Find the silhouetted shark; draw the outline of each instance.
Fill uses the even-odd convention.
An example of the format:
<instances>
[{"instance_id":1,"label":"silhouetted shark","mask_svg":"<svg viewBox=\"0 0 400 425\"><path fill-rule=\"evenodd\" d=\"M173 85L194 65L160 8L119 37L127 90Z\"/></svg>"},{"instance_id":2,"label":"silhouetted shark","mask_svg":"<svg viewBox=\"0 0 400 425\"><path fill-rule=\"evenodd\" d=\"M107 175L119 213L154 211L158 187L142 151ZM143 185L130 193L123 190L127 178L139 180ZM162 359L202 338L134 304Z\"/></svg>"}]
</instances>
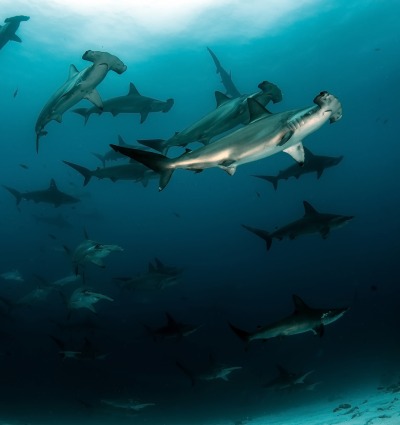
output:
<instances>
[{"instance_id":1,"label":"silhouetted shark","mask_svg":"<svg viewBox=\"0 0 400 425\"><path fill-rule=\"evenodd\" d=\"M103 104L100 96L96 89L97 85L105 78L110 69L121 75L127 68L119 58L106 52L95 51L87 50L81 58L94 63L80 72L74 65L70 65L69 76L66 82L53 94L45 105L40 113L35 126L36 138L36 150L38 151L40 137L48 133L43 129L50 121L55 120L61 124L63 113L69 109L81 100L85 98L101 109Z\"/></svg>"},{"instance_id":2,"label":"silhouetted shark","mask_svg":"<svg viewBox=\"0 0 400 425\"><path fill-rule=\"evenodd\" d=\"M319 213L311 204L304 200L303 203L305 212L303 217L297 220L279 228L272 232L271 232L241 224L245 229L257 235L265 241L267 250L269 250L271 246L273 237L279 240L281 240L286 237L292 240L301 235L315 233L320 233L323 239L327 238L331 229L340 227L344 225L354 217L327 213Z\"/></svg>"},{"instance_id":3,"label":"silhouetted shark","mask_svg":"<svg viewBox=\"0 0 400 425\"><path fill-rule=\"evenodd\" d=\"M157 153L125 148L114 145L109 145L114 149L142 163L160 174L159 191L163 190L168 183L174 171L180 168L199 172L208 168L219 167L232 176L239 165L262 159L282 151L286 152L300 164L304 163L304 152L302 142L304 138L318 129L327 121L336 122L342 117L342 107L337 98L326 92L322 92L313 99L316 106L274 114L269 113L263 106L253 99L247 99L251 120L249 124L223 137L215 142L184 154L174 159L166 157Z\"/></svg>"},{"instance_id":4,"label":"silhouetted shark","mask_svg":"<svg viewBox=\"0 0 400 425\"><path fill-rule=\"evenodd\" d=\"M263 326L259 326L255 332L247 332L229 323L230 327L237 336L246 343L257 339L266 340L280 336L287 336L310 332L321 337L324 333L325 326L330 324L341 318L348 309L348 307L340 308L334 308L318 309L309 307L299 296L293 294L294 312L290 315L274 323Z\"/></svg>"},{"instance_id":5,"label":"silhouetted shark","mask_svg":"<svg viewBox=\"0 0 400 425\"><path fill-rule=\"evenodd\" d=\"M3 48L8 41L13 41L21 43L23 41L15 34L19 27L20 23L24 21L28 21L31 17L21 15L19 16L10 17L5 19L5 25L0 26L0 49Z\"/></svg>"},{"instance_id":6,"label":"silhouetted shark","mask_svg":"<svg viewBox=\"0 0 400 425\"><path fill-rule=\"evenodd\" d=\"M71 204L75 203L80 202L80 199L74 197L68 194L63 192L58 189L54 179L51 179L49 187L47 189L34 191L20 192L10 187L3 185L3 187L9 191L16 199L16 203L18 206L21 200L28 200L32 201L36 203L49 203L54 205L54 207L58 207L64 204Z\"/></svg>"},{"instance_id":7,"label":"silhouetted shark","mask_svg":"<svg viewBox=\"0 0 400 425\"><path fill-rule=\"evenodd\" d=\"M101 108L96 106L89 108L81 108L75 109L72 111L84 117L86 124L91 114L95 113L100 115L104 112L108 112L115 116L122 113L139 113L141 116L140 124L144 122L150 112L167 112L172 108L174 101L172 98L162 101L147 97L141 95L133 83L130 83L129 91L127 95L113 98L103 101L103 107Z\"/></svg>"},{"instance_id":8,"label":"silhouetted shark","mask_svg":"<svg viewBox=\"0 0 400 425\"><path fill-rule=\"evenodd\" d=\"M217 57L210 48L206 47L209 52L216 66L216 72L220 75L221 79L221 82L224 86L226 90L226 94L232 98L239 97L240 93L233 82L231 77L231 73L228 73L222 66L220 62Z\"/></svg>"},{"instance_id":9,"label":"silhouetted shark","mask_svg":"<svg viewBox=\"0 0 400 425\"><path fill-rule=\"evenodd\" d=\"M271 183L276 191L279 180L286 180L294 176L297 180L301 176L308 173L317 172L317 179L319 179L326 168L332 167L338 165L342 160L344 156L335 157L316 155L311 152L308 148L304 147L305 158L304 163L301 167L297 164L294 164L283 170L279 172L277 176L259 175L255 175L253 176L267 181Z\"/></svg>"}]
</instances>

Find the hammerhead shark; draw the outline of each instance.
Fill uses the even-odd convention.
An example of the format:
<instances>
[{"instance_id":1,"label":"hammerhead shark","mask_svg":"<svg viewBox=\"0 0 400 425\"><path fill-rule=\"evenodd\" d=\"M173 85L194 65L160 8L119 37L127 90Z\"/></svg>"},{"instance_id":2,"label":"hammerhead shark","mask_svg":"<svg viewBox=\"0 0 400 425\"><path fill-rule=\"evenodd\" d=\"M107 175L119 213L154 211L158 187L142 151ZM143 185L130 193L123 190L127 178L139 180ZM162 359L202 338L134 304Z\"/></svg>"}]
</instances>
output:
<instances>
[{"instance_id":1,"label":"hammerhead shark","mask_svg":"<svg viewBox=\"0 0 400 425\"><path fill-rule=\"evenodd\" d=\"M265 241L267 250L269 250L271 246L273 237L279 240L281 240L286 237L292 240L301 235L313 233L319 233L323 239L327 238L332 228L337 228L343 226L355 216L349 216L326 213L319 213L311 204L304 200L303 203L305 212L303 217L271 232L241 224L245 229L255 234Z\"/></svg>"},{"instance_id":2,"label":"hammerhead shark","mask_svg":"<svg viewBox=\"0 0 400 425\"><path fill-rule=\"evenodd\" d=\"M80 202L80 199L74 197L68 194L63 192L58 189L54 179L51 179L50 184L48 188L43 190L20 192L10 187L3 185L3 187L7 190L16 198L17 207L22 200L30 200L36 203L49 203L54 205L54 207L58 207L64 204L71 204L75 203Z\"/></svg>"},{"instance_id":3,"label":"hammerhead shark","mask_svg":"<svg viewBox=\"0 0 400 425\"><path fill-rule=\"evenodd\" d=\"M330 324L341 318L348 309L348 307L340 308L333 308L319 309L309 307L299 296L294 294L293 296L294 310L292 314L282 319L270 324L263 326L259 326L257 330L253 332L247 332L229 323L230 328L241 340L247 343L257 339L266 340L276 337L294 335L311 332L315 335L323 336L326 325Z\"/></svg>"},{"instance_id":4,"label":"hammerhead shark","mask_svg":"<svg viewBox=\"0 0 400 425\"><path fill-rule=\"evenodd\" d=\"M248 106L250 113L250 123L212 143L173 159L157 153L125 148L114 145L109 145L114 149L142 163L160 174L159 191L163 190L168 183L174 171L180 168L199 172L208 168L217 167L226 171L229 175L233 175L239 165L259 160L282 151L287 153L300 164L304 164L304 152L302 142L304 138L318 129L327 121L332 123L338 121L342 116L342 109L339 99L325 91L317 95L314 99L315 106L273 114L269 113L261 104L252 98L247 99Z\"/></svg>"},{"instance_id":5,"label":"hammerhead shark","mask_svg":"<svg viewBox=\"0 0 400 425\"><path fill-rule=\"evenodd\" d=\"M84 117L86 124L91 114L101 114L104 112L108 112L115 116L122 113L139 113L141 117L140 123L142 124L147 119L149 112L161 112L165 113L169 111L174 104L174 100L170 98L165 101L155 99L141 95L133 83L131 82L129 87L129 91L127 95L113 98L103 101L103 107L101 108L94 106L90 108L81 108L75 109L72 111Z\"/></svg>"},{"instance_id":6,"label":"hammerhead shark","mask_svg":"<svg viewBox=\"0 0 400 425\"><path fill-rule=\"evenodd\" d=\"M12 41L21 43L23 41L15 34L19 27L20 23L24 21L28 21L31 17L21 15L19 16L10 17L5 19L5 25L0 26L0 49L6 45L8 41Z\"/></svg>"},{"instance_id":7,"label":"hammerhead shark","mask_svg":"<svg viewBox=\"0 0 400 425\"><path fill-rule=\"evenodd\" d=\"M270 102L277 103L282 100L282 94L280 89L274 84L267 81L263 81L258 86L260 91L250 94L245 94L233 99L216 90L215 94L217 107L213 110L181 131L176 133L170 138L166 140L161 139L139 140L137 141L143 145L159 151L165 155L169 148L175 146L186 147L189 143L198 142L207 145L217 136L230 130L240 125L245 125L249 123L250 119L250 114L248 106L248 99L253 99L265 106Z\"/></svg>"},{"instance_id":8,"label":"hammerhead shark","mask_svg":"<svg viewBox=\"0 0 400 425\"><path fill-rule=\"evenodd\" d=\"M156 173L138 162L134 161L124 164L116 165L102 168L98 167L96 169L92 170L71 162L65 161L62 162L79 172L84 178L83 186L86 186L93 176L99 179L109 179L113 182L120 180L131 180L135 182L141 182L144 187L147 186L150 179L155 179L158 177Z\"/></svg>"},{"instance_id":9,"label":"hammerhead shark","mask_svg":"<svg viewBox=\"0 0 400 425\"><path fill-rule=\"evenodd\" d=\"M220 62L217 57L211 49L207 47L207 49L209 52L216 66L216 72L220 75L222 84L223 84L226 90L226 94L231 97L233 98L238 97L241 95L240 93L233 82L231 77L231 73L228 73L222 66Z\"/></svg>"},{"instance_id":10,"label":"hammerhead shark","mask_svg":"<svg viewBox=\"0 0 400 425\"><path fill-rule=\"evenodd\" d=\"M79 72L75 66L71 64L67 81L53 94L45 105L40 113L35 126L36 138L36 150L38 151L40 137L48 133L43 129L50 121L55 120L60 123L62 122L62 114L81 100L85 98L101 109L103 107L103 103L99 94L96 89L97 85L103 81L110 69L120 75L126 71L127 67L119 58L106 52L88 50L83 54L82 59L92 62L93 64Z\"/></svg>"},{"instance_id":11,"label":"hammerhead shark","mask_svg":"<svg viewBox=\"0 0 400 425\"><path fill-rule=\"evenodd\" d=\"M320 178L326 168L332 167L338 165L342 160L344 156L335 157L316 155L311 152L308 148L304 147L305 160L303 166L299 167L298 164L294 164L285 169L280 171L277 176L259 175L255 175L253 176L270 182L276 191L277 189L279 180L286 180L292 177L298 178L305 174L315 172L318 180Z\"/></svg>"},{"instance_id":12,"label":"hammerhead shark","mask_svg":"<svg viewBox=\"0 0 400 425\"><path fill-rule=\"evenodd\" d=\"M113 299L107 296L97 292L95 292L87 288L80 287L76 289L71 295L67 303L67 307L70 311L76 309L88 309L94 313L96 312L94 305L101 300L114 301Z\"/></svg>"}]
</instances>

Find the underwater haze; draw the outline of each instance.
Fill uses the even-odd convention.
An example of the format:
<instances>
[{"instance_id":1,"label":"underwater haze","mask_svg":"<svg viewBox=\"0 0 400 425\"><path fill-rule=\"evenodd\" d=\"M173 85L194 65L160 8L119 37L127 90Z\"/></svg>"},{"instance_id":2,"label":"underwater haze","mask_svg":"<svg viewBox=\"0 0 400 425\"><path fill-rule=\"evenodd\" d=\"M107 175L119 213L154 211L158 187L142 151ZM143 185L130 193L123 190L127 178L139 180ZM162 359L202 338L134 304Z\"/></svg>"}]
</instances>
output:
<instances>
[{"instance_id":1,"label":"underwater haze","mask_svg":"<svg viewBox=\"0 0 400 425\"><path fill-rule=\"evenodd\" d=\"M285 424L395 424L400 422L399 276L400 152L397 133L400 63L399 3L393 0L323 1L319 0L181 1L48 1L2 0L0 11L1 211L0 308L0 424L224 424L239 425ZM264 98L266 85L275 91Z\"/></svg>"}]
</instances>

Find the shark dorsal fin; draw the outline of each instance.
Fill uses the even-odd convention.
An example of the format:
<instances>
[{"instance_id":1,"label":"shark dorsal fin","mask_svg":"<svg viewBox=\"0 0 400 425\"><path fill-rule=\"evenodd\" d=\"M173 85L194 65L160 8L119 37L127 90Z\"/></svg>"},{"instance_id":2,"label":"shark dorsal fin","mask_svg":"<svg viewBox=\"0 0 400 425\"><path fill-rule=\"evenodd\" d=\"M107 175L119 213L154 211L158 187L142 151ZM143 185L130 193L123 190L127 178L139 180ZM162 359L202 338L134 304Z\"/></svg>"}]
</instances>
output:
<instances>
[{"instance_id":1,"label":"shark dorsal fin","mask_svg":"<svg viewBox=\"0 0 400 425\"><path fill-rule=\"evenodd\" d=\"M75 65L71 64L69 70L69 74L68 79L71 79L72 78L79 73L79 72Z\"/></svg>"},{"instance_id":2,"label":"shark dorsal fin","mask_svg":"<svg viewBox=\"0 0 400 425\"><path fill-rule=\"evenodd\" d=\"M126 144L126 143L122 137L123 136L118 135L118 145L121 146L125 146Z\"/></svg>"},{"instance_id":3,"label":"shark dorsal fin","mask_svg":"<svg viewBox=\"0 0 400 425\"><path fill-rule=\"evenodd\" d=\"M55 180L52 178L50 181L49 189L52 190L57 190L57 186Z\"/></svg>"},{"instance_id":4,"label":"shark dorsal fin","mask_svg":"<svg viewBox=\"0 0 400 425\"><path fill-rule=\"evenodd\" d=\"M256 120L262 117L271 115L271 112L270 112L261 104L256 100L252 98L247 98L248 109L249 109L250 118L249 122L255 121Z\"/></svg>"},{"instance_id":5,"label":"shark dorsal fin","mask_svg":"<svg viewBox=\"0 0 400 425\"><path fill-rule=\"evenodd\" d=\"M304 208L305 212L305 216L318 214L318 212L309 202L305 201L303 201Z\"/></svg>"},{"instance_id":6,"label":"shark dorsal fin","mask_svg":"<svg viewBox=\"0 0 400 425\"><path fill-rule=\"evenodd\" d=\"M223 93L219 91L215 91L215 96L216 100L217 108L224 103L232 99L228 97L228 96Z\"/></svg>"},{"instance_id":7,"label":"shark dorsal fin","mask_svg":"<svg viewBox=\"0 0 400 425\"><path fill-rule=\"evenodd\" d=\"M311 309L307 305L298 295L294 294L292 295L295 309L295 314L308 312Z\"/></svg>"},{"instance_id":8,"label":"shark dorsal fin","mask_svg":"<svg viewBox=\"0 0 400 425\"><path fill-rule=\"evenodd\" d=\"M163 268L164 266L164 265L156 256L155 258L155 262L158 269Z\"/></svg>"},{"instance_id":9,"label":"shark dorsal fin","mask_svg":"<svg viewBox=\"0 0 400 425\"><path fill-rule=\"evenodd\" d=\"M128 96L131 95L135 95L140 96L140 93L139 92L133 83L131 82L129 86L129 89Z\"/></svg>"},{"instance_id":10,"label":"shark dorsal fin","mask_svg":"<svg viewBox=\"0 0 400 425\"><path fill-rule=\"evenodd\" d=\"M154 265L150 262L149 262L148 266L148 270L149 272L153 272L157 270L156 269Z\"/></svg>"},{"instance_id":11,"label":"shark dorsal fin","mask_svg":"<svg viewBox=\"0 0 400 425\"><path fill-rule=\"evenodd\" d=\"M177 324L176 320L167 312L165 314L167 319L168 325L169 326L176 326Z\"/></svg>"}]
</instances>

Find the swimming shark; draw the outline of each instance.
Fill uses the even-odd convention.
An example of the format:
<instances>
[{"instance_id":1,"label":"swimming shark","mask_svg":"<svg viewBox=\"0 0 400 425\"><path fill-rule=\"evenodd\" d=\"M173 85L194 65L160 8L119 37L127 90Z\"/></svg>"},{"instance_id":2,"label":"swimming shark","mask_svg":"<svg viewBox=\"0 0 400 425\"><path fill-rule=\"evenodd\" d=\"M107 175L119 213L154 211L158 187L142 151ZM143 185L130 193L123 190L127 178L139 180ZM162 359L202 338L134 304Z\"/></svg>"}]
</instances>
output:
<instances>
[{"instance_id":1,"label":"swimming shark","mask_svg":"<svg viewBox=\"0 0 400 425\"><path fill-rule=\"evenodd\" d=\"M285 169L280 171L277 176L259 175L253 175L253 176L267 181L271 183L276 191L277 189L279 180L286 180L293 176L297 179L304 174L316 172L318 180L326 168L332 167L338 165L342 160L344 156L335 157L316 155L311 152L308 148L304 147L305 160L303 165L299 168L298 164L294 164Z\"/></svg>"},{"instance_id":2,"label":"swimming shark","mask_svg":"<svg viewBox=\"0 0 400 425\"><path fill-rule=\"evenodd\" d=\"M292 314L282 319L270 324L263 326L259 326L257 330L253 332L247 332L235 326L230 322L229 325L233 332L243 341L248 343L257 339L266 340L276 337L280 337L294 335L311 332L315 335L323 336L325 327L341 318L348 309L348 307L340 308L330 308L322 309L309 307L299 296L294 294L293 296L294 310Z\"/></svg>"},{"instance_id":3,"label":"swimming shark","mask_svg":"<svg viewBox=\"0 0 400 425\"><path fill-rule=\"evenodd\" d=\"M238 97L241 95L232 80L230 71L229 74L222 66L216 55L214 53L208 46L207 49L209 52L216 66L216 70L217 74L219 74L221 78L221 82L224 86L226 90L226 94L233 98Z\"/></svg>"},{"instance_id":4,"label":"swimming shark","mask_svg":"<svg viewBox=\"0 0 400 425\"><path fill-rule=\"evenodd\" d=\"M43 129L50 121L55 120L60 123L62 122L62 114L81 100L85 98L101 109L103 107L103 103L99 94L96 89L97 85L102 82L110 69L120 75L126 71L127 67L118 57L106 52L88 50L83 54L82 59L94 63L80 72L72 63L70 66L68 79L50 98L41 111L38 118L35 126L36 138L36 147L37 153L39 148L39 139L48 133Z\"/></svg>"},{"instance_id":5,"label":"swimming shark","mask_svg":"<svg viewBox=\"0 0 400 425\"><path fill-rule=\"evenodd\" d=\"M185 337L193 333L199 329L203 325L198 325L188 324L181 322L176 321L172 316L172 315L166 312L167 324L161 327L154 329L144 324L145 329L148 331L155 341L159 338L168 339L175 339L180 340Z\"/></svg>"},{"instance_id":6,"label":"swimming shark","mask_svg":"<svg viewBox=\"0 0 400 425\"><path fill-rule=\"evenodd\" d=\"M22 282L24 281L24 279L19 271L20 270L15 269L14 270L6 272L1 273L0 276L2 279L7 280Z\"/></svg>"},{"instance_id":7,"label":"swimming shark","mask_svg":"<svg viewBox=\"0 0 400 425\"><path fill-rule=\"evenodd\" d=\"M304 164L304 152L302 142L305 137L319 129L327 121L334 123L342 117L342 109L339 99L325 91L314 97L315 106L273 114L269 113L261 104L252 98L247 99L251 119L249 124L223 137L215 142L172 159L157 153L125 148L114 145L109 145L114 149L142 163L160 174L159 191L163 190L168 183L174 171L179 168L200 172L207 168L218 167L226 171L229 175L233 175L239 165L262 159L282 151L286 152L300 164Z\"/></svg>"},{"instance_id":8,"label":"swimming shark","mask_svg":"<svg viewBox=\"0 0 400 425\"><path fill-rule=\"evenodd\" d=\"M104 154L93 153L94 156L99 159L102 163L103 167L105 167L106 160L107 161L112 161L122 159L126 159L126 156L112 149L110 149ZM135 146L127 144L124 140L119 134L118 137L118 145L130 148L135 148Z\"/></svg>"},{"instance_id":9,"label":"swimming shark","mask_svg":"<svg viewBox=\"0 0 400 425\"><path fill-rule=\"evenodd\" d=\"M215 92L217 108L215 109L181 131L176 133L170 138L166 140L161 139L139 140L137 141L143 145L159 151L165 155L169 148L175 146L185 147L190 143L199 142L205 145L209 144L213 138L238 126L248 124L250 118L250 114L248 106L248 99L256 100L265 107L271 101L275 103L282 101L282 94L279 88L275 85L267 81L263 81L258 85L259 91L252 94L245 94L239 97L232 99L220 92Z\"/></svg>"},{"instance_id":10,"label":"swimming shark","mask_svg":"<svg viewBox=\"0 0 400 425\"><path fill-rule=\"evenodd\" d=\"M21 15L19 16L10 17L5 19L5 25L0 26L0 49L4 47L9 41L13 41L21 43L23 41L15 34L19 27L20 23L24 21L28 21L31 17Z\"/></svg>"},{"instance_id":11,"label":"swimming shark","mask_svg":"<svg viewBox=\"0 0 400 425\"><path fill-rule=\"evenodd\" d=\"M84 178L83 187L88 184L92 177L96 177L98 179L109 179L113 182L120 180L131 180L135 182L141 182L145 188L148 184L149 180L158 178L157 174L142 164L135 161L132 161L128 163L112 166L102 168L98 167L96 169L92 170L71 162L65 161L61 161L65 164L79 172Z\"/></svg>"},{"instance_id":12,"label":"swimming shark","mask_svg":"<svg viewBox=\"0 0 400 425\"><path fill-rule=\"evenodd\" d=\"M129 412L138 412L143 409L150 406L154 406L156 404L154 403L145 403L135 400L131 399L125 400L112 400L104 399L100 402L110 407L111 407L115 409L121 410Z\"/></svg>"},{"instance_id":13,"label":"swimming shark","mask_svg":"<svg viewBox=\"0 0 400 425\"><path fill-rule=\"evenodd\" d=\"M96 106L89 108L79 108L72 111L84 117L86 124L91 114L101 114L105 112L110 112L114 117L121 113L139 113L141 117L140 121L141 125L147 118L150 112L161 112L165 113L169 111L174 104L174 100L170 98L165 101L155 99L141 95L133 83L131 81L129 88L128 94L124 96L120 96L103 101L103 107L101 108Z\"/></svg>"},{"instance_id":14,"label":"swimming shark","mask_svg":"<svg viewBox=\"0 0 400 425\"><path fill-rule=\"evenodd\" d=\"M23 200L32 201L36 203L46 203L53 204L56 208L62 205L67 204L73 204L81 201L79 199L74 197L66 193L59 190L54 179L51 179L49 187L47 189L32 191L20 192L10 187L3 185L3 187L11 193L16 199L16 205L18 206L22 199Z\"/></svg>"},{"instance_id":15,"label":"swimming shark","mask_svg":"<svg viewBox=\"0 0 400 425\"><path fill-rule=\"evenodd\" d=\"M67 307L70 311L76 309L88 309L94 313L96 312L94 305L101 300L114 301L113 299L107 296L97 292L95 292L87 288L80 287L75 290L71 295L67 302Z\"/></svg>"},{"instance_id":16,"label":"swimming shark","mask_svg":"<svg viewBox=\"0 0 400 425\"><path fill-rule=\"evenodd\" d=\"M305 212L303 217L277 229L271 232L241 224L245 229L257 235L265 241L267 250L269 250L271 246L273 237L279 240L281 240L286 237L292 240L301 235L315 233L319 233L323 239L327 238L332 228L337 228L341 227L350 221L355 216L350 216L325 213L319 213L308 201L303 201L304 209Z\"/></svg>"},{"instance_id":17,"label":"swimming shark","mask_svg":"<svg viewBox=\"0 0 400 425\"><path fill-rule=\"evenodd\" d=\"M265 388L276 390L284 390L296 388L305 387L309 385L306 381L307 377L315 371L311 370L304 373L299 373L291 372L279 364L277 364L278 375L262 386Z\"/></svg>"},{"instance_id":18,"label":"swimming shark","mask_svg":"<svg viewBox=\"0 0 400 425\"><path fill-rule=\"evenodd\" d=\"M176 361L177 366L190 380L193 387L197 381L214 381L220 379L224 381L229 381L229 375L236 370L242 369L242 366L228 366L216 364L214 358L210 354L208 367L203 372L199 373L194 373L181 363L182 362Z\"/></svg>"},{"instance_id":19,"label":"swimming shark","mask_svg":"<svg viewBox=\"0 0 400 425\"><path fill-rule=\"evenodd\" d=\"M103 268L105 267L104 258L108 256L112 252L122 252L124 249L117 245L106 245L90 239L89 239L85 233L85 240L83 241L76 247L74 251L71 251L68 247L64 245L64 249L70 257L76 274L79 274L80 268L84 267L87 263L91 263Z\"/></svg>"}]
</instances>

